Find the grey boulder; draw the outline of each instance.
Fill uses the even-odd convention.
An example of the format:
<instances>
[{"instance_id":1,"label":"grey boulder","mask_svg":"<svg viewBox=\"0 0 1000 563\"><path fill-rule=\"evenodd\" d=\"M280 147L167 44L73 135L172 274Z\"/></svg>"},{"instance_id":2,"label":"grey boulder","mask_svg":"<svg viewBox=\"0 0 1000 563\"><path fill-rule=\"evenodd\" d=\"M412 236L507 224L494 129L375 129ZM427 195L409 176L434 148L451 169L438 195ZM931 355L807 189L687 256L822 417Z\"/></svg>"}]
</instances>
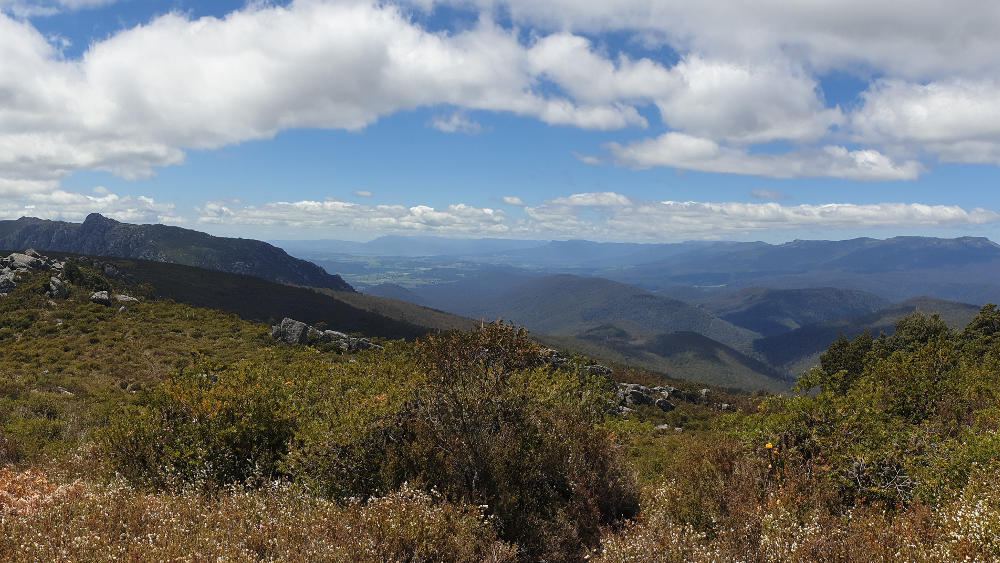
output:
<instances>
[{"instance_id":1,"label":"grey boulder","mask_svg":"<svg viewBox=\"0 0 1000 563\"><path fill-rule=\"evenodd\" d=\"M298 344L305 343L308 338L310 328L306 323L286 317L277 325L272 326L272 338L283 341L290 344Z\"/></svg>"},{"instance_id":2,"label":"grey boulder","mask_svg":"<svg viewBox=\"0 0 1000 563\"><path fill-rule=\"evenodd\" d=\"M50 277L49 288L48 292L49 296L53 298L63 299L69 296L69 290L61 280L55 277Z\"/></svg>"}]
</instances>

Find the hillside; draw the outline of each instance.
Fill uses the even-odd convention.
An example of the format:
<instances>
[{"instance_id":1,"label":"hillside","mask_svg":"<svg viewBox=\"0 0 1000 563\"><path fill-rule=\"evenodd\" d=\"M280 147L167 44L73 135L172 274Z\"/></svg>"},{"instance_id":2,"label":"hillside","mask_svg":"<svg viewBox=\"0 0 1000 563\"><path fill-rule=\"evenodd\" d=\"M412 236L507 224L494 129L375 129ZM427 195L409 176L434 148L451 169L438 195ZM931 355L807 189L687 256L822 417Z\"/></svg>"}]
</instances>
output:
<instances>
[{"instance_id":1,"label":"hillside","mask_svg":"<svg viewBox=\"0 0 1000 563\"><path fill-rule=\"evenodd\" d=\"M694 332L685 331L652 335L644 338L635 338L624 330L611 323L592 328L575 336L556 336L537 334L537 338L548 345L625 365L640 367L670 378L744 391L766 390L775 393L786 392L794 382L767 365L721 343Z\"/></svg>"},{"instance_id":2,"label":"hillside","mask_svg":"<svg viewBox=\"0 0 1000 563\"><path fill-rule=\"evenodd\" d=\"M13 221L0 221L0 249L21 250L32 248L42 251L59 251L90 255L133 258L173 263L232 273L250 275L272 281L349 291L353 289L337 275L331 275L313 263L292 257L282 250L264 242L248 239L216 237L198 231L163 225L137 225L118 222L95 213L90 215L80 224L24 217Z\"/></svg>"},{"instance_id":3,"label":"hillside","mask_svg":"<svg viewBox=\"0 0 1000 563\"><path fill-rule=\"evenodd\" d=\"M267 326L224 312L149 296L153 283L194 292L197 273L223 289L262 280L154 262L76 257L71 262L18 255L0 262L4 284L0 312L0 560L62 561L215 559L372 562L381 561L714 561L747 558L763 561L857 560L857 552L886 554L874 560L994 560L997 505L997 353L1000 348L1000 311L985 307L963 331L936 337L927 318L883 341L855 340L861 362L833 346L829 371L815 370L800 383L811 392L772 396L667 381L634 367L597 368L588 358L554 356L514 326L492 323L412 341L379 340L379 346L355 352L320 341L292 345L275 339ZM697 333L677 332L637 339L614 325L599 325L579 335L601 350L625 345L688 370L705 369L725 387L747 386L740 378L762 366ZM916 299L869 316L872 324L908 308L941 308L952 323L966 313L964 306ZM346 293L361 306L406 312L407 306ZM271 284L271 289L309 292L318 299L337 300L314 290ZM93 289L110 290L111 304L95 299ZM969 529L988 530L969 542Z\"/></svg>"},{"instance_id":4,"label":"hillside","mask_svg":"<svg viewBox=\"0 0 1000 563\"><path fill-rule=\"evenodd\" d=\"M272 282L255 277L155 261L105 257L97 258L61 253L47 253L54 256L82 259L100 265L102 269L132 285L149 284L157 296L200 307L206 307L234 313L245 319L270 322L289 317L311 324L324 323L327 328L389 338L414 338L430 331L469 327L475 325L473 320L400 301L344 291L294 286Z\"/></svg>"},{"instance_id":5,"label":"hillside","mask_svg":"<svg viewBox=\"0 0 1000 563\"><path fill-rule=\"evenodd\" d=\"M467 281L412 289L429 305L469 317L492 319L501 318L521 324L534 331L563 336L576 336L597 326L613 324L635 337L682 331L696 332L741 351L752 351L752 342L758 335L744 328L738 327L696 307L634 287L609 280L568 275L533 277L512 274L500 279L477 277Z\"/></svg>"},{"instance_id":6,"label":"hillside","mask_svg":"<svg viewBox=\"0 0 1000 563\"><path fill-rule=\"evenodd\" d=\"M861 291L832 288L779 289L752 287L704 301L704 307L722 319L767 337L799 328L806 325L837 319L860 316L888 307L891 303L887 300L871 293Z\"/></svg>"},{"instance_id":7,"label":"hillside","mask_svg":"<svg viewBox=\"0 0 1000 563\"><path fill-rule=\"evenodd\" d=\"M979 310L978 306L925 297L904 301L869 314L812 324L784 333L755 341L755 349L770 364L784 370L791 375L796 375L818 363L819 354L842 333L850 339L867 330L876 336L881 333L892 334L895 328L895 323L900 317L917 311L927 314L937 313L950 327L957 329L966 325Z\"/></svg>"}]
</instances>

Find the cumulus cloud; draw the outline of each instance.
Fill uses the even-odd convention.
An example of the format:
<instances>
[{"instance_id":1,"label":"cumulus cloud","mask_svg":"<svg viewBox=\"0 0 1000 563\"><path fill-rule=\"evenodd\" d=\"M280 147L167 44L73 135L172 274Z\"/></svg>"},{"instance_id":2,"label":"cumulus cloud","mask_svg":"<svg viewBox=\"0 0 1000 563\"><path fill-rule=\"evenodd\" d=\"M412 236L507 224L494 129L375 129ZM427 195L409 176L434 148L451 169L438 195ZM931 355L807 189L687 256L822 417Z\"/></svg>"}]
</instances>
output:
<instances>
[{"instance_id":1,"label":"cumulus cloud","mask_svg":"<svg viewBox=\"0 0 1000 563\"><path fill-rule=\"evenodd\" d=\"M612 2L589 0L438 0L434 3L473 5L490 10L501 6L520 25L587 32L628 31L641 35L645 42L671 45L676 51L700 53L737 61L796 60L821 71L832 68L881 71L891 68L892 74L913 79L924 79L957 74L985 74L996 71L1000 64L995 54L1000 51L1000 37L995 33L1000 24L1000 6L978 0L923 0L917 3L873 2L866 0L816 0L805 2L722 0L695 2L664 0L619 0ZM414 4L428 4L432 0L414 0Z\"/></svg>"},{"instance_id":2,"label":"cumulus cloud","mask_svg":"<svg viewBox=\"0 0 1000 563\"><path fill-rule=\"evenodd\" d=\"M1000 84L993 78L981 80L952 80L919 84L898 80L881 80L870 87L864 94L864 104L853 117L853 129L858 140L900 145L916 141L945 161L991 163L1000 165Z\"/></svg>"},{"instance_id":3,"label":"cumulus cloud","mask_svg":"<svg viewBox=\"0 0 1000 563\"><path fill-rule=\"evenodd\" d=\"M461 133L473 135L483 132L484 128L481 124L459 111L455 111L447 115L438 115L433 117L430 123L432 127L440 131L448 133Z\"/></svg>"},{"instance_id":4,"label":"cumulus cloud","mask_svg":"<svg viewBox=\"0 0 1000 563\"><path fill-rule=\"evenodd\" d=\"M501 199L508 205L520 206L524 206L525 204L522 199L516 196L505 196Z\"/></svg>"},{"instance_id":5,"label":"cumulus cloud","mask_svg":"<svg viewBox=\"0 0 1000 563\"><path fill-rule=\"evenodd\" d=\"M94 188L92 194L58 189L43 193L32 193L20 194L15 197L9 197L0 192L0 219L14 219L24 216L32 216L56 220L79 221L91 213L98 212L122 221L138 223L183 223L184 219L176 215L174 204L161 202L147 196L118 195L103 187L99 186Z\"/></svg>"},{"instance_id":6,"label":"cumulus cloud","mask_svg":"<svg viewBox=\"0 0 1000 563\"><path fill-rule=\"evenodd\" d=\"M500 8L519 25L564 30L538 43L532 61L567 91L590 91L593 100L620 100L632 95L652 99L671 130L722 144L751 144L779 140L807 143L842 133L882 154L932 156L942 161L1000 164L1000 97L995 77L1000 75L1000 33L1000 5L972 0L925 0L913 5L862 0L821 0L791 3L786 2L622 0L614 3L576 0L437 0L492 10ZM681 61L669 69L654 61L613 61L594 56L580 32L598 35L607 32L626 32L644 46L667 46L679 54ZM833 70L865 81L877 75L855 113L828 106L819 88L818 77Z\"/></svg>"},{"instance_id":7,"label":"cumulus cloud","mask_svg":"<svg viewBox=\"0 0 1000 563\"><path fill-rule=\"evenodd\" d=\"M779 178L810 177L835 177L867 181L916 179L922 169L919 162L911 160L898 163L880 152L869 149L849 150L841 146L827 146L817 149L804 149L775 154L750 152L744 149L721 145L713 140L670 131L658 137L626 144L610 143L606 146L619 165L640 168L666 166L689 170L736 174L745 174Z\"/></svg>"},{"instance_id":8,"label":"cumulus cloud","mask_svg":"<svg viewBox=\"0 0 1000 563\"><path fill-rule=\"evenodd\" d=\"M745 144L778 140L813 141L825 135L832 126L840 124L843 118L839 108L827 108L819 95L816 79L795 68L772 64L742 64L734 61L710 60L694 56L681 61L674 69L684 86L656 101L664 118L671 126L693 135Z\"/></svg>"},{"instance_id":9,"label":"cumulus cloud","mask_svg":"<svg viewBox=\"0 0 1000 563\"><path fill-rule=\"evenodd\" d=\"M526 217L510 217L501 210L457 204L436 208L428 206L377 205L372 206L334 200L316 201L277 202L254 206L234 205L230 202L209 202L199 209L201 223L228 226L251 225L255 228L308 230L317 233L360 231L372 233L431 233L444 236L489 236L535 238L587 238L595 240L673 240L733 236L767 230L815 228L838 229L887 228L929 228L983 224L1000 221L1000 214L987 209L915 203L852 204L846 203L783 205L779 203L644 201L613 192L586 192L551 199L535 206L523 206Z\"/></svg>"},{"instance_id":10,"label":"cumulus cloud","mask_svg":"<svg viewBox=\"0 0 1000 563\"><path fill-rule=\"evenodd\" d=\"M424 205L409 206L397 205L365 205L329 199L322 201L305 200L293 202L273 202L255 206L234 206L224 202L208 202L198 210L200 223L224 225L250 225L268 228L291 228L314 231L358 231L370 233L433 233L460 236L468 234L504 235L509 232L503 211L489 208L481 208L459 203L439 209Z\"/></svg>"},{"instance_id":11,"label":"cumulus cloud","mask_svg":"<svg viewBox=\"0 0 1000 563\"><path fill-rule=\"evenodd\" d=\"M76 170L100 169L131 179L152 174L155 167L181 163L186 149L210 149L247 140L269 138L282 130L296 128L361 129L385 115L418 107L442 105L531 116L547 123L606 130L645 123L634 107L619 103L594 102L538 92L529 61L529 48L520 43L515 31L502 29L485 20L471 29L456 33L429 33L392 5L298 0L287 6L251 5L222 19L209 17L193 20L174 12L93 43L80 60L69 60L30 23L0 14L0 177L7 181L42 182L52 190L61 178ZM469 131L473 122L451 119L439 125Z\"/></svg>"},{"instance_id":12,"label":"cumulus cloud","mask_svg":"<svg viewBox=\"0 0 1000 563\"><path fill-rule=\"evenodd\" d=\"M159 167L182 163L189 149L212 149L299 128L359 130L392 113L420 108L454 108L430 119L429 126L445 132L478 133L485 130L468 112L505 112L556 125L588 129L659 128L643 141L607 145L616 164L639 168L655 166L778 177L823 176L865 180L914 179L922 172L917 158L1000 164L1000 34L1000 6L973 0L926 0L916 9L865 0L786 2L622 0L614 3L585 0L397 0L406 5L360 0L294 0L286 5L255 1L221 19L170 13L93 42L80 59L67 59L55 42L18 15L95 7L114 0L0 0L0 192L41 193L58 189L61 180L76 170L105 170L127 179L149 176ZM410 13L449 2L481 10L479 22L456 31L429 31ZM855 109L828 105L818 77L833 70L873 81ZM624 32L648 46L667 45L677 59L612 53L599 37L606 31ZM524 28L497 26L488 16L500 10ZM759 145L777 142L793 146L783 154L761 152ZM597 155L576 156L588 165L601 163Z\"/></svg>"},{"instance_id":13,"label":"cumulus cloud","mask_svg":"<svg viewBox=\"0 0 1000 563\"><path fill-rule=\"evenodd\" d=\"M854 204L850 203L808 204L789 206L778 203L643 201L612 192L575 194L525 209L536 223L536 228L556 236L569 236L613 240L674 240L688 238L716 238L729 234L778 229L796 229L814 227L837 229L893 227L939 227L991 223L1000 220L1000 213L980 208L967 210L957 206L932 205L907 203Z\"/></svg>"}]
</instances>

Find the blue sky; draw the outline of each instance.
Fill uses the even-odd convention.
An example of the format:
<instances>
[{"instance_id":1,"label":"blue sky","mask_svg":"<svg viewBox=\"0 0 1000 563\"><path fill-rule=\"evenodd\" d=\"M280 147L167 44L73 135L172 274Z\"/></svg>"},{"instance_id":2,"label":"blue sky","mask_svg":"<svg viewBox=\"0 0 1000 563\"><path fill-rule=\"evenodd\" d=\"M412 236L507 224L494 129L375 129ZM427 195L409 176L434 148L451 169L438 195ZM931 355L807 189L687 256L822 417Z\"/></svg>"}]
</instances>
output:
<instances>
[{"instance_id":1,"label":"blue sky","mask_svg":"<svg viewBox=\"0 0 1000 563\"><path fill-rule=\"evenodd\" d=\"M163 222L220 234L261 238L371 238L383 234L658 241L711 238L772 241L914 234L1000 238L1000 203L996 190L1000 160L999 10L976 2L917 2L902 10L857 0L748 4L732 0L706 2L553 0L364 2L353 0L274 2L159 0L0 0L0 219L29 215L77 221L92 211L133 222Z\"/></svg>"}]
</instances>

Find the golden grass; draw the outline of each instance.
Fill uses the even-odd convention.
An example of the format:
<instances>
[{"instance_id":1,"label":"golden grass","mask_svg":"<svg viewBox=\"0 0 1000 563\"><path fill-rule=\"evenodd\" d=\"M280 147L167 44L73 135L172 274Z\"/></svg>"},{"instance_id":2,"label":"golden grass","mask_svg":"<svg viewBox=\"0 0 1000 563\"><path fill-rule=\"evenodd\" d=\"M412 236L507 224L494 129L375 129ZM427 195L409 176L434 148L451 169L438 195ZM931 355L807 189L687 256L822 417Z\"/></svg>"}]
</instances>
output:
<instances>
[{"instance_id":1,"label":"golden grass","mask_svg":"<svg viewBox=\"0 0 1000 563\"><path fill-rule=\"evenodd\" d=\"M121 484L54 484L35 468L16 473L5 469L0 475L0 561L319 561L370 562L381 561L511 561L516 553L514 546L498 541L492 527L478 508L457 506L426 493L407 488L365 503L349 502L343 507L279 482L254 491L232 488L210 497L193 491L170 493L146 493Z\"/></svg>"}]
</instances>

